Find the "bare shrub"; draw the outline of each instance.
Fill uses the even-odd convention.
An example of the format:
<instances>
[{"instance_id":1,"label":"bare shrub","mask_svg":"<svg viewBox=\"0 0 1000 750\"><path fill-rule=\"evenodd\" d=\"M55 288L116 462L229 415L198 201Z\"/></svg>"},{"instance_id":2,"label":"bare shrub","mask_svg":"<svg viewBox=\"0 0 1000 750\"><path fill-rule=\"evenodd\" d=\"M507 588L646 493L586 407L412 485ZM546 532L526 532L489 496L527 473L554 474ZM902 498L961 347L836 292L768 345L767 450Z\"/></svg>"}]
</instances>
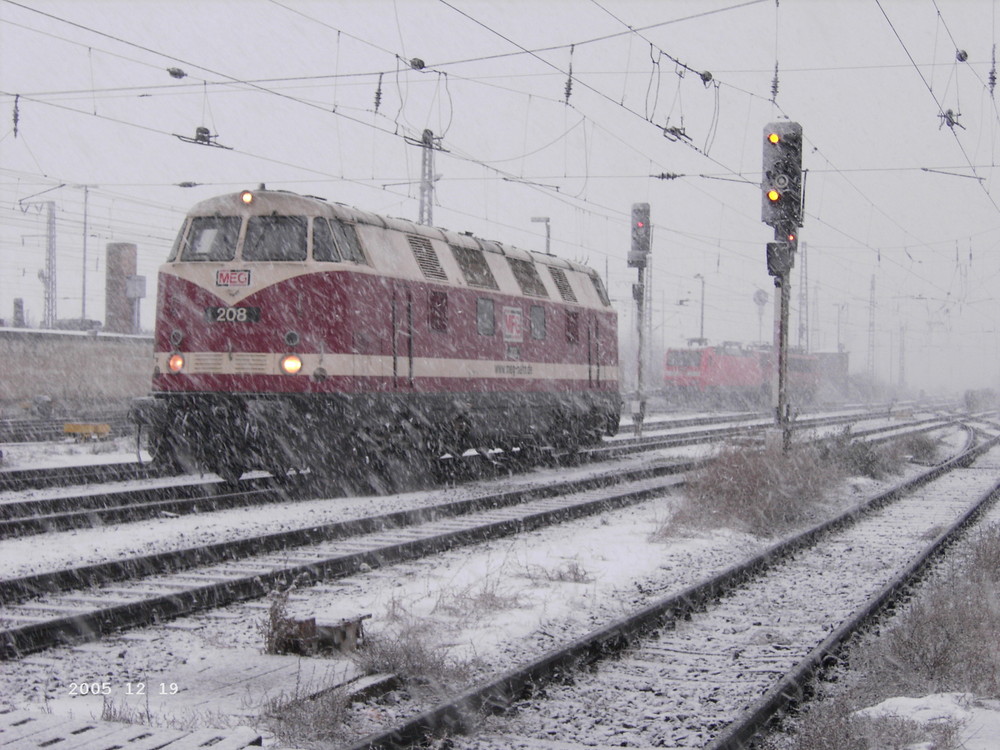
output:
<instances>
[{"instance_id":1,"label":"bare shrub","mask_svg":"<svg viewBox=\"0 0 1000 750\"><path fill-rule=\"evenodd\" d=\"M287 653L285 645L293 639L298 627L288 618L288 601L290 590L283 591L272 591L267 596L271 601L267 618L258 622L258 631L262 637L264 644L263 651L267 654L280 654Z\"/></svg>"},{"instance_id":2,"label":"bare shrub","mask_svg":"<svg viewBox=\"0 0 1000 750\"><path fill-rule=\"evenodd\" d=\"M925 433L915 433L899 439L898 444L900 450L909 456L911 460L923 463L932 463L938 460L938 453L940 445L940 440L932 437Z\"/></svg>"},{"instance_id":3,"label":"bare shrub","mask_svg":"<svg viewBox=\"0 0 1000 750\"><path fill-rule=\"evenodd\" d=\"M819 451L825 460L838 466L845 474L853 476L864 476L875 479L882 479L890 475L900 473L905 459L905 452L899 441L877 444L851 438L848 430L840 435L824 442Z\"/></svg>"},{"instance_id":4,"label":"bare shrub","mask_svg":"<svg viewBox=\"0 0 1000 750\"><path fill-rule=\"evenodd\" d=\"M820 449L807 445L794 447L786 453L779 447L764 449L726 446L704 467L694 472L685 489L685 496L675 514L654 536L667 536L675 526L709 528L728 526L759 535L770 536L779 534L812 517L816 505L822 498L824 489L841 476L837 466L826 458Z\"/></svg>"},{"instance_id":5,"label":"bare shrub","mask_svg":"<svg viewBox=\"0 0 1000 750\"><path fill-rule=\"evenodd\" d=\"M978 532L975 543L971 547L966 563L969 578L974 581L996 585L1000 583L1000 524L994 524Z\"/></svg>"}]
</instances>

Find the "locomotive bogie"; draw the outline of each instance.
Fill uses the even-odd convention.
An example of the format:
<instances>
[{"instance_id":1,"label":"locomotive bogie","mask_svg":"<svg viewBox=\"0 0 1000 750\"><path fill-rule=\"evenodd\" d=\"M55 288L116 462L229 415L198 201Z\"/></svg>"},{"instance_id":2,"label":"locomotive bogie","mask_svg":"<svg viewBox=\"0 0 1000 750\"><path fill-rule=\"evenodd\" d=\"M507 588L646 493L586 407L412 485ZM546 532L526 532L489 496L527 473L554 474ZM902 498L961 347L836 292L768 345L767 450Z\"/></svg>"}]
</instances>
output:
<instances>
[{"instance_id":1,"label":"locomotive bogie","mask_svg":"<svg viewBox=\"0 0 1000 750\"><path fill-rule=\"evenodd\" d=\"M160 274L152 401L145 408L145 421L164 455L233 477L248 468L312 468L329 465L324 449L337 458L373 450L448 452L543 443L578 444L617 430L619 416L616 317L597 275L580 264L290 194L259 191L246 199L226 195L195 206Z\"/></svg>"}]
</instances>

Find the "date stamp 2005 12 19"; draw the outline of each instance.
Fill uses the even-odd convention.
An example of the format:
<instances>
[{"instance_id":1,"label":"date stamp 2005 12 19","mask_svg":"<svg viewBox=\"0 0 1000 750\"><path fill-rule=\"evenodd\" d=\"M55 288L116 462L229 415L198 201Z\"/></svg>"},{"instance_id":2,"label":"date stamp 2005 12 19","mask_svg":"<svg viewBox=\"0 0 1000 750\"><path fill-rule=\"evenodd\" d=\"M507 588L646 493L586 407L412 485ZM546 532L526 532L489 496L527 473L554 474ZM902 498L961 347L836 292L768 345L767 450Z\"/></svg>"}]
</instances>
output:
<instances>
[{"instance_id":1,"label":"date stamp 2005 12 19","mask_svg":"<svg viewBox=\"0 0 1000 750\"><path fill-rule=\"evenodd\" d=\"M177 683L171 682L148 683L144 682L128 682L116 687L112 682L102 681L94 681L92 682L69 682L69 695L111 695L117 693L123 693L127 695L157 695L164 696L175 695L181 690Z\"/></svg>"}]
</instances>

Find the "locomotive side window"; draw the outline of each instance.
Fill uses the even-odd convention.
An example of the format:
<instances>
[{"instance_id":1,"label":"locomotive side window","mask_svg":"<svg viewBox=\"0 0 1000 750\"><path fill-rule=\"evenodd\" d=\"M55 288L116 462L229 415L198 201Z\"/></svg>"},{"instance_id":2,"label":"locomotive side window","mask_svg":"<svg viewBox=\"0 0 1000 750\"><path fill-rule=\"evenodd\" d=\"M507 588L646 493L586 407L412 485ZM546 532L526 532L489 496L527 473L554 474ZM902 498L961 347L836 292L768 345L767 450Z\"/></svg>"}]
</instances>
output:
<instances>
[{"instance_id":1,"label":"locomotive side window","mask_svg":"<svg viewBox=\"0 0 1000 750\"><path fill-rule=\"evenodd\" d=\"M301 261L307 258L307 219L303 216L252 216L249 220L242 255L244 261Z\"/></svg>"},{"instance_id":2,"label":"locomotive side window","mask_svg":"<svg viewBox=\"0 0 1000 750\"><path fill-rule=\"evenodd\" d=\"M334 240L343 258L356 263L366 264L367 262L361 247L360 242L355 227L332 219L329 223L333 234Z\"/></svg>"},{"instance_id":3,"label":"locomotive side window","mask_svg":"<svg viewBox=\"0 0 1000 750\"><path fill-rule=\"evenodd\" d=\"M241 223L240 217L194 217L191 222L186 241L181 244L180 258L185 261L227 261L235 258L235 251Z\"/></svg>"},{"instance_id":4,"label":"locomotive side window","mask_svg":"<svg viewBox=\"0 0 1000 750\"><path fill-rule=\"evenodd\" d=\"M541 297L548 297L548 294L535 266L533 262L508 257L508 261L522 291L525 295Z\"/></svg>"},{"instance_id":5,"label":"locomotive side window","mask_svg":"<svg viewBox=\"0 0 1000 750\"><path fill-rule=\"evenodd\" d=\"M176 260L185 237L187 226L187 222L185 221L174 242L170 252L167 258L167 262L171 262Z\"/></svg>"},{"instance_id":6,"label":"locomotive side window","mask_svg":"<svg viewBox=\"0 0 1000 750\"><path fill-rule=\"evenodd\" d=\"M446 292L432 291L429 298L430 327L434 331L447 331L448 307L448 298Z\"/></svg>"},{"instance_id":7,"label":"locomotive side window","mask_svg":"<svg viewBox=\"0 0 1000 750\"><path fill-rule=\"evenodd\" d=\"M486 288L497 290L499 288L494 276L485 259L483 252L478 249L450 245L453 254L462 272L466 282L471 286Z\"/></svg>"},{"instance_id":8,"label":"locomotive side window","mask_svg":"<svg viewBox=\"0 0 1000 750\"><path fill-rule=\"evenodd\" d=\"M315 261L330 262L337 262L341 260L341 256L334 241L333 235L328 220L324 218L318 217L313 220L313 257Z\"/></svg>"},{"instance_id":9,"label":"locomotive side window","mask_svg":"<svg viewBox=\"0 0 1000 750\"><path fill-rule=\"evenodd\" d=\"M701 352L697 350L671 350L667 352L666 363L667 367L680 367L695 368L700 366L701 358Z\"/></svg>"},{"instance_id":10,"label":"locomotive side window","mask_svg":"<svg viewBox=\"0 0 1000 750\"><path fill-rule=\"evenodd\" d=\"M530 323L531 335L533 339L541 340L546 338L546 322L545 309L540 305L532 305L530 309Z\"/></svg>"},{"instance_id":11,"label":"locomotive side window","mask_svg":"<svg viewBox=\"0 0 1000 750\"><path fill-rule=\"evenodd\" d=\"M604 306L610 306L610 300L606 290L600 278L596 274L590 276L592 282Z\"/></svg>"},{"instance_id":12,"label":"locomotive side window","mask_svg":"<svg viewBox=\"0 0 1000 750\"><path fill-rule=\"evenodd\" d=\"M495 327L494 304L493 300L484 298L477 298L477 329L480 334L486 336L493 336L495 332Z\"/></svg>"},{"instance_id":13,"label":"locomotive side window","mask_svg":"<svg viewBox=\"0 0 1000 750\"><path fill-rule=\"evenodd\" d=\"M579 343L579 314L575 312L567 312L566 323L566 339L568 344L575 344Z\"/></svg>"}]
</instances>

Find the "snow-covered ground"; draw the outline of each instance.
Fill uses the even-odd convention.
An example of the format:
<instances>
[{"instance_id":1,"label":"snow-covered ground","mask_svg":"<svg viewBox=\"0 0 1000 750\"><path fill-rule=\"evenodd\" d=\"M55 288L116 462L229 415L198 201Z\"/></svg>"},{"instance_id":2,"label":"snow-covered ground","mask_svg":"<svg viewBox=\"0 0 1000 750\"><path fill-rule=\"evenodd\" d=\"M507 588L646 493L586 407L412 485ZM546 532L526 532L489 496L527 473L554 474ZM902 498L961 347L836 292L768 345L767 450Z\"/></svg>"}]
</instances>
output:
<instances>
[{"instance_id":1,"label":"snow-covered ground","mask_svg":"<svg viewBox=\"0 0 1000 750\"><path fill-rule=\"evenodd\" d=\"M667 495L638 506L375 571L294 592L288 606L292 615L326 617L371 613L365 627L372 637L420 638L441 649L471 679L592 628L597 623L692 583L760 548L764 540L724 530L706 531L658 541L652 535L669 515L676 497ZM6 686L4 699L17 707L33 706L82 716L100 712L101 700L72 694L70 685L92 679L112 684L118 694L144 675L154 675L186 694L183 702L162 695L151 712L153 722L246 723L272 695L264 691L233 707L200 691L192 676L205 669L231 669L257 660L262 646L261 623L266 617L265 603L239 605L108 638L89 646L55 649L25 661L0 663L0 677ZM325 522L496 491L498 482L384 497L336 498L162 519L6 541L0 547L0 574L7 577L116 557ZM608 465L567 470L539 470L501 482L505 487L537 485L559 476L606 473ZM877 491L879 483L861 479L849 481L831 501L831 513ZM59 446L29 448L18 460L76 463L82 453ZM989 704L977 704L970 727L980 720L997 720ZM669 458L700 456L706 448L669 451ZM644 465L664 460L663 453L638 457L629 464ZM116 461L135 457L125 446ZM971 735L968 747L983 750L991 745L975 745ZM313 671L317 660L301 660Z\"/></svg>"}]
</instances>

